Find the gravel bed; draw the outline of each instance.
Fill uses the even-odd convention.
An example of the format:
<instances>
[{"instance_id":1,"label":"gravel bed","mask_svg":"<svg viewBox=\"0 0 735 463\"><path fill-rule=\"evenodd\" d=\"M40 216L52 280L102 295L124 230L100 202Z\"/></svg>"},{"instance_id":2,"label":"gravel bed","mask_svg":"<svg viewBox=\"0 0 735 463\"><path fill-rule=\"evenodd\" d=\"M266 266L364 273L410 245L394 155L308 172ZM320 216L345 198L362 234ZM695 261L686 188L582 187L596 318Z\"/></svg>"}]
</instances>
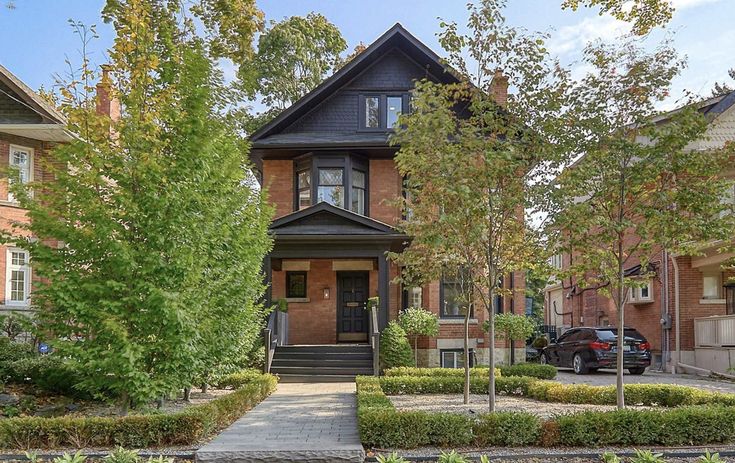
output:
<instances>
[{"instance_id":1,"label":"gravel bed","mask_svg":"<svg viewBox=\"0 0 735 463\"><path fill-rule=\"evenodd\" d=\"M486 412L488 408L488 395L470 394L470 404L464 404L462 394L422 394L420 395L398 395L388 396L396 409L405 410L435 412L447 412L463 414L477 414ZM496 400L496 410L517 412L523 411L532 413L542 418L548 418L556 415L593 410L598 411L605 411L616 410L615 405L568 404L545 402L527 398L512 396L505 396L497 395ZM636 407L631 406L627 408L642 409L651 407Z\"/></svg>"}]
</instances>

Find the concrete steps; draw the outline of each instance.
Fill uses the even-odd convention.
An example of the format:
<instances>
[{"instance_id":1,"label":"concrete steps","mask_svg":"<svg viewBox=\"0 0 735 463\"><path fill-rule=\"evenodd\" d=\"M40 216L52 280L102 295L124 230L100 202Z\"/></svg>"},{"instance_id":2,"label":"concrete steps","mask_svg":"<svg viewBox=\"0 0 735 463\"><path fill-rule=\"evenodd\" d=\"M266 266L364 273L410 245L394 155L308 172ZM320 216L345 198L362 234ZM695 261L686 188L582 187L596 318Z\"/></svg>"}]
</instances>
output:
<instances>
[{"instance_id":1,"label":"concrete steps","mask_svg":"<svg viewBox=\"0 0 735 463\"><path fill-rule=\"evenodd\" d=\"M281 382L334 382L353 381L356 375L373 375L372 351L369 345L359 344L337 344L328 345L280 346L276 348L271 366L271 372L280 376Z\"/></svg>"}]
</instances>

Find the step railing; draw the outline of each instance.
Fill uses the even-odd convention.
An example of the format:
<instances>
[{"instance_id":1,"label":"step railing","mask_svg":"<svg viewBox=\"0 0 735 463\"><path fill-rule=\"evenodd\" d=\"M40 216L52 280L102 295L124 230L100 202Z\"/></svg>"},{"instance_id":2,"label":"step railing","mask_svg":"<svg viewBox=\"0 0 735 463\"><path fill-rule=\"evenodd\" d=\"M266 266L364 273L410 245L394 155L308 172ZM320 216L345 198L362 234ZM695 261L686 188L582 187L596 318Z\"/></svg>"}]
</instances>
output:
<instances>
[{"instance_id":1,"label":"step railing","mask_svg":"<svg viewBox=\"0 0 735 463\"><path fill-rule=\"evenodd\" d=\"M713 316L694 319L694 323L695 347L735 347L735 315L722 315L720 316Z\"/></svg>"},{"instance_id":2,"label":"step railing","mask_svg":"<svg viewBox=\"0 0 735 463\"><path fill-rule=\"evenodd\" d=\"M374 305L368 308L370 313L369 320L369 327L370 345L372 350L373 372L374 376L379 376L380 370L380 336L377 313L377 309Z\"/></svg>"},{"instance_id":3,"label":"step railing","mask_svg":"<svg viewBox=\"0 0 735 463\"><path fill-rule=\"evenodd\" d=\"M276 347L288 344L288 313L277 309L274 309L269 316L267 324L262 333L265 350L264 372L269 374L271 367Z\"/></svg>"}]
</instances>

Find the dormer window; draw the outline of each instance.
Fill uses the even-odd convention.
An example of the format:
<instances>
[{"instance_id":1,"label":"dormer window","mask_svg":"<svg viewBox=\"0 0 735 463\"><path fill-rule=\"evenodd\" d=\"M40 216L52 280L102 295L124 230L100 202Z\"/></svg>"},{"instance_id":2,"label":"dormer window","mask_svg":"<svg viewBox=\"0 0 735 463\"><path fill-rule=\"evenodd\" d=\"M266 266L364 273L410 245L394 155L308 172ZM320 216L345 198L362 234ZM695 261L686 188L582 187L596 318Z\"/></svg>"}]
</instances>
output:
<instances>
[{"instance_id":1,"label":"dormer window","mask_svg":"<svg viewBox=\"0 0 735 463\"><path fill-rule=\"evenodd\" d=\"M359 106L360 117L359 118L359 129L363 131L381 131L392 130L397 122L400 115L408 105L408 94L372 94L370 95L360 95Z\"/></svg>"},{"instance_id":2,"label":"dormer window","mask_svg":"<svg viewBox=\"0 0 735 463\"><path fill-rule=\"evenodd\" d=\"M341 208L347 209L362 215L367 215L368 181L368 163L363 158L349 153L339 154L325 153L321 154L311 153L298 159L295 164L295 178L294 211L304 209L320 202L325 202Z\"/></svg>"}]
</instances>

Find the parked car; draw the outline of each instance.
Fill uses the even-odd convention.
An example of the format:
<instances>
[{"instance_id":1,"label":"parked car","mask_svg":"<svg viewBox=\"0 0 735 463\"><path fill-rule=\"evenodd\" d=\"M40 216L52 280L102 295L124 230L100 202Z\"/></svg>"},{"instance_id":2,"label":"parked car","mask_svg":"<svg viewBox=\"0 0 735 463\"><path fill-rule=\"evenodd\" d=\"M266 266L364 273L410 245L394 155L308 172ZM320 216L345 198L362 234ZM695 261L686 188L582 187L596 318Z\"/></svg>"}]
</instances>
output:
<instances>
[{"instance_id":1,"label":"parked car","mask_svg":"<svg viewBox=\"0 0 735 463\"><path fill-rule=\"evenodd\" d=\"M559 367L571 367L576 374L584 374L602 368L616 368L618 328L614 327L580 327L570 329L557 339L542 350L539 360L542 364L546 363ZM625 327L624 332L624 368L634 375L643 374L645 370L651 363L650 343L635 329Z\"/></svg>"}]
</instances>

